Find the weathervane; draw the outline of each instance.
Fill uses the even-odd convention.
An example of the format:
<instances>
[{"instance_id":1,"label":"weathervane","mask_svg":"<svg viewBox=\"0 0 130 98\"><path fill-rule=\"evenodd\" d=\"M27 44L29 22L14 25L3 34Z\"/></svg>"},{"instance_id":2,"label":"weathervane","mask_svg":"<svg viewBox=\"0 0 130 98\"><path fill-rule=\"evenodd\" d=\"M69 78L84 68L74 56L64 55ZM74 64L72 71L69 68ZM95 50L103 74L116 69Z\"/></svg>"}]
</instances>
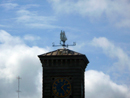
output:
<instances>
[{"instance_id":1,"label":"weathervane","mask_svg":"<svg viewBox=\"0 0 130 98\"><path fill-rule=\"evenodd\" d=\"M53 47L58 46L63 46L63 48L67 47L68 49L68 46L75 46L76 44L74 41L72 45L68 45L68 43L66 46L65 42L67 39L66 34L65 36L65 31L61 32L63 31L61 30L60 36L61 42L60 40L60 45L56 45L53 43L52 42L53 46L52 44Z\"/></svg>"}]
</instances>

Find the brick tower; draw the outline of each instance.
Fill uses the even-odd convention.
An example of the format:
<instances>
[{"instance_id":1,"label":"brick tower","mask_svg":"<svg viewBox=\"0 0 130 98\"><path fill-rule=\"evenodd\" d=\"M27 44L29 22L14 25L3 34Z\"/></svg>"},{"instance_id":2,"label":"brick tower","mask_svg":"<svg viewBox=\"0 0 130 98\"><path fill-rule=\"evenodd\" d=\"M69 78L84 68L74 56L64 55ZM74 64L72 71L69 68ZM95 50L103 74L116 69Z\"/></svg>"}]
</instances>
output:
<instances>
[{"instance_id":1,"label":"brick tower","mask_svg":"<svg viewBox=\"0 0 130 98\"><path fill-rule=\"evenodd\" d=\"M42 98L85 98L84 77L85 67L86 69L87 65L89 62L86 56L83 54L67 49L63 48L64 49L60 49L50 52L40 55L38 55L39 58L42 64L43 71L43 75L42 84L43 85L42 90Z\"/></svg>"}]
</instances>

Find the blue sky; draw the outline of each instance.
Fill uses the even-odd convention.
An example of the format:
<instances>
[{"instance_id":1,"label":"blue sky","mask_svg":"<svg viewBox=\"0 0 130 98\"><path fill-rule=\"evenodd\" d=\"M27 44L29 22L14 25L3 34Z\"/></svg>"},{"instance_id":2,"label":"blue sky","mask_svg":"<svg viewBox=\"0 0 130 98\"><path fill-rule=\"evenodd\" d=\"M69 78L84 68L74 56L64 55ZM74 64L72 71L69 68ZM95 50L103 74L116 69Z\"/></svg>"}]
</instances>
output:
<instances>
[{"instance_id":1,"label":"blue sky","mask_svg":"<svg viewBox=\"0 0 130 98\"><path fill-rule=\"evenodd\" d=\"M60 34L61 30L64 30L66 34L68 40L66 42L67 44L71 44L75 41L77 45L74 47L69 47L71 50L82 53L86 55L90 62L87 67L85 73L85 90L86 98L105 98L130 98L130 50L130 13L130 0L0 0L0 52L0 83L0 97L3 98L17 97L17 93L15 92L17 89L17 81L16 77L18 76L22 77L21 84L21 92L20 94L21 98L36 98L42 96L41 89L42 67L37 55L52 51L63 47L52 47L52 42L55 42L55 44L59 44L60 40Z\"/></svg>"}]
</instances>

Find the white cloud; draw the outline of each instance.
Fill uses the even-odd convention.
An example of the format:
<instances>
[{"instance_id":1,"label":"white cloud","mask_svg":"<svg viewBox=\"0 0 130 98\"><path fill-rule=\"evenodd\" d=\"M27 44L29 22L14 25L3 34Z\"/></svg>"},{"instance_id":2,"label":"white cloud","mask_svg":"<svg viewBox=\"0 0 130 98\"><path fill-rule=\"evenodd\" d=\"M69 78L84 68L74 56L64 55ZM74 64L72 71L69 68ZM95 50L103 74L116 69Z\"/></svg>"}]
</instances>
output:
<instances>
[{"instance_id":1,"label":"white cloud","mask_svg":"<svg viewBox=\"0 0 130 98\"><path fill-rule=\"evenodd\" d=\"M104 37L98 37L100 38L95 38L93 39L91 44L95 46L95 47L99 47L103 49L103 51L106 55L110 57L119 60L114 64L118 67L115 67L121 70L123 70L125 68L130 70L130 57L126 54L128 53L126 53L119 47L115 45L106 38Z\"/></svg>"},{"instance_id":2,"label":"white cloud","mask_svg":"<svg viewBox=\"0 0 130 98\"><path fill-rule=\"evenodd\" d=\"M73 14L77 13L83 16L87 16L92 19L98 18L102 19L102 17L106 16L107 20L111 23L114 23L116 26L121 27L130 27L130 2L127 0L70 0L72 1L68 0L48 0L52 5L54 10L58 13L75 13Z\"/></svg>"},{"instance_id":3,"label":"white cloud","mask_svg":"<svg viewBox=\"0 0 130 98\"><path fill-rule=\"evenodd\" d=\"M38 58L37 55L47 52L47 49L43 49L36 46L30 47L26 45L20 37L10 35L10 34L3 30L0 30L0 68L0 89L1 95L0 93L0 98L4 98L17 97L17 92L16 94L17 86L17 82L16 78L18 75L22 78L20 84L20 90L22 91L20 94L21 97L28 98L34 98L41 97L41 84L42 67ZM6 92L8 93L5 93Z\"/></svg>"},{"instance_id":4,"label":"white cloud","mask_svg":"<svg viewBox=\"0 0 130 98\"><path fill-rule=\"evenodd\" d=\"M70 1L68 0L64 1L60 0L50 0L49 3L50 1L53 5L53 8L58 12L72 13L75 12L73 13L78 13L82 15L88 15L92 16L90 15L94 16L95 15L96 17L100 14L106 9L106 5L107 5L105 1L103 0L95 0L97 1L93 0L89 0L91 1L85 0L79 0L73 1L75 0Z\"/></svg>"},{"instance_id":5,"label":"white cloud","mask_svg":"<svg viewBox=\"0 0 130 98\"><path fill-rule=\"evenodd\" d=\"M42 29L47 28L58 28L58 26L56 26L50 25L57 20L56 19L56 18L52 16L39 16L37 12L34 11L32 12L28 10L24 10L26 9L22 10L24 9L17 11L18 18L17 16L16 20L18 23L22 23L26 26L32 27L33 29L33 27L38 28L44 28Z\"/></svg>"},{"instance_id":6,"label":"white cloud","mask_svg":"<svg viewBox=\"0 0 130 98\"><path fill-rule=\"evenodd\" d=\"M3 3L5 4L0 4L0 6L4 7L6 10L10 10L15 8L19 5L15 3Z\"/></svg>"},{"instance_id":7,"label":"white cloud","mask_svg":"<svg viewBox=\"0 0 130 98\"><path fill-rule=\"evenodd\" d=\"M33 41L41 39L39 38L41 37L29 35L25 35L24 38L24 40Z\"/></svg>"},{"instance_id":8,"label":"white cloud","mask_svg":"<svg viewBox=\"0 0 130 98\"><path fill-rule=\"evenodd\" d=\"M41 15L41 12L39 16L39 11L35 11L33 10L32 12L32 10L34 7L38 7L40 6L36 4L32 4L22 5L22 6L15 3L3 3L5 4L0 4L0 7L3 7L7 10L16 9L14 10L12 10L16 13L16 17L15 18L11 18L11 19L15 19L15 23L19 25L23 25L31 28L37 28L46 29L50 28L48 29L53 28L60 28L60 26L53 25L54 22L57 21L57 20L55 16L49 16ZM8 26L7 26L0 24L0 27L10 27ZM15 9L17 6L20 8ZM30 10L31 7L31 11Z\"/></svg>"},{"instance_id":9,"label":"white cloud","mask_svg":"<svg viewBox=\"0 0 130 98\"><path fill-rule=\"evenodd\" d=\"M26 26L29 26L31 28L38 28L45 29L49 29L52 28L50 29L57 28L62 28L59 26L52 25L48 24L38 23L29 23L31 24L26 24Z\"/></svg>"},{"instance_id":10,"label":"white cloud","mask_svg":"<svg viewBox=\"0 0 130 98\"><path fill-rule=\"evenodd\" d=\"M12 44L12 46L18 44L22 44L23 42L19 39L21 38L14 36L16 37L13 37L8 33L3 30L0 30L0 43L2 43L1 46L6 46L4 45L8 46L7 45L11 46Z\"/></svg>"},{"instance_id":11,"label":"white cloud","mask_svg":"<svg viewBox=\"0 0 130 98\"><path fill-rule=\"evenodd\" d=\"M7 27L9 26L5 25L0 24L0 27Z\"/></svg>"},{"instance_id":12,"label":"white cloud","mask_svg":"<svg viewBox=\"0 0 130 98\"><path fill-rule=\"evenodd\" d=\"M130 19L124 19L126 20L121 20L121 21L116 23L115 25L118 27L129 27L130 25Z\"/></svg>"},{"instance_id":13,"label":"white cloud","mask_svg":"<svg viewBox=\"0 0 130 98\"><path fill-rule=\"evenodd\" d=\"M39 7L39 5L37 4L29 4L22 6L21 9L28 9L34 7Z\"/></svg>"},{"instance_id":14,"label":"white cloud","mask_svg":"<svg viewBox=\"0 0 130 98\"><path fill-rule=\"evenodd\" d=\"M85 93L86 97L84 98L129 98L130 96L130 89L124 85L118 85L111 80L109 76L109 75L104 74L104 73L92 70L88 70L90 71L86 71L85 74Z\"/></svg>"}]
</instances>

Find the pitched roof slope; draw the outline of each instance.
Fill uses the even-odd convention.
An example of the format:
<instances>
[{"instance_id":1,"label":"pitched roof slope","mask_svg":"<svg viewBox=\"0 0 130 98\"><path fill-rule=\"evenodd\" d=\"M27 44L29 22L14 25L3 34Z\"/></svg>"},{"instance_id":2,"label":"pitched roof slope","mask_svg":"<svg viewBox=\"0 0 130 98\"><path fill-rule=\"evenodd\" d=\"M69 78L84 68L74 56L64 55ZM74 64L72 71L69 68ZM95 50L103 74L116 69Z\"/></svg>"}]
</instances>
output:
<instances>
[{"instance_id":1,"label":"pitched roof slope","mask_svg":"<svg viewBox=\"0 0 130 98\"><path fill-rule=\"evenodd\" d=\"M41 55L39 56L55 56L68 55L85 55L80 53L64 48L62 49L58 49L54 51L49 52Z\"/></svg>"}]
</instances>

